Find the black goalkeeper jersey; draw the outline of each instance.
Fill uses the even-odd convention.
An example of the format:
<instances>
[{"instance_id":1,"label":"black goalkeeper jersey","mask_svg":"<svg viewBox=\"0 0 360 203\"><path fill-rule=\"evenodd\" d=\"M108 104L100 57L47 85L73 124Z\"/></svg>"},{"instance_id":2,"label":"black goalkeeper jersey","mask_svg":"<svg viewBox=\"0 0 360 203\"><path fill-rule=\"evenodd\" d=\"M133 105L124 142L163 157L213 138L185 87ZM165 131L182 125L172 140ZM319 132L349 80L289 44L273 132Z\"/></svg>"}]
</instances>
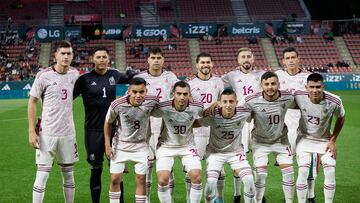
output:
<instances>
[{"instance_id":1,"label":"black goalkeeper jersey","mask_svg":"<svg viewBox=\"0 0 360 203\"><path fill-rule=\"evenodd\" d=\"M80 76L75 84L73 97L74 99L81 94L83 99L83 102L85 110L85 130L90 130L103 131L104 121L109 107L112 101L116 99L116 84L124 84L128 83L131 78L115 69L110 68L104 75L97 74L95 70L92 71Z\"/></svg>"}]
</instances>

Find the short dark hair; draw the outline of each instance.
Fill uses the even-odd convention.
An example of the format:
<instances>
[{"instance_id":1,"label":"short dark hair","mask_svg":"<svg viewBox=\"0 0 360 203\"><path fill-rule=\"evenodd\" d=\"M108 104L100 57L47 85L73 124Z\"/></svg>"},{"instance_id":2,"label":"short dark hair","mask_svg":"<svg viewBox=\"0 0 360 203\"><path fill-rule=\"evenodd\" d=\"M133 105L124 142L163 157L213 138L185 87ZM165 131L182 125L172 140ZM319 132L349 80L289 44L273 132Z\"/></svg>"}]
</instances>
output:
<instances>
[{"instance_id":1,"label":"short dark hair","mask_svg":"<svg viewBox=\"0 0 360 203\"><path fill-rule=\"evenodd\" d=\"M231 88L225 88L222 92L220 96L220 99L222 95L235 95L233 96L237 97L236 92Z\"/></svg>"},{"instance_id":2,"label":"short dark hair","mask_svg":"<svg viewBox=\"0 0 360 203\"><path fill-rule=\"evenodd\" d=\"M56 42L55 47L56 52L59 51L60 48L71 48L72 46L72 45L69 41L65 40L60 41Z\"/></svg>"},{"instance_id":3,"label":"short dark hair","mask_svg":"<svg viewBox=\"0 0 360 203\"><path fill-rule=\"evenodd\" d=\"M186 88L186 86L189 90L190 92L190 86L187 82L183 81L179 81L174 84L172 92L175 92L176 87Z\"/></svg>"},{"instance_id":4,"label":"short dark hair","mask_svg":"<svg viewBox=\"0 0 360 203\"><path fill-rule=\"evenodd\" d=\"M94 56L97 51L104 51L108 54L109 54L109 50L105 47L100 46L102 47L97 47L92 50L91 52L91 56Z\"/></svg>"},{"instance_id":5,"label":"short dark hair","mask_svg":"<svg viewBox=\"0 0 360 203\"><path fill-rule=\"evenodd\" d=\"M197 55L196 59L196 63L198 63L199 62L201 57L209 57L212 61L212 58L210 54L206 52L201 52L201 53Z\"/></svg>"},{"instance_id":6,"label":"short dark hair","mask_svg":"<svg viewBox=\"0 0 360 203\"><path fill-rule=\"evenodd\" d=\"M291 52L295 52L298 57L298 53L295 47L288 47L286 48L282 51L283 55L284 58L285 53Z\"/></svg>"},{"instance_id":7,"label":"short dark hair","mask_svg":"<svg viewBox=\"0 0 360 203\"><path fill-rule=\"evenodd\" d=\"M129 82L129 86L134 85L139 85L143 84L145 86L147 85L147 81L146 83L145 79L137 77L132 78Z\"/></svg>"},{"instance_id":8,"label":"short dark hair","mask_svg":"<svg viewBox=\"0 0 360 203\"><path fill-rule=\"evenodd\" d=\"M278 77L276 73L269 71L267 72L265 72L261 77L261 82L264 80L266 80L272 77L276 77L278 80Z\"/></svg>"},{"instance_id":9,"label":"short dark hair","mask_svg":"<svg viewBox=\"0 0 360 203\"><path fill-rule=\"evenodd\" d=\"M161 48L156 46L157 47L151 47L149 48L149 52L148 56L150 56L150 54L161 54L159 55L163 56L163 52L162 52Z\"/></svg>"},{"instance_id":10,"label":"short dark hair","mask_svg":"<svg viewBox=\"0 0 360 203\"><path fill-rule=\"evenodd\" d=\"M313 73L309 75L307 79L307 83L310 81L316 82L320 81L323 82L323 80L324 80L322 75L318 73Z\"/></svg>"}]
</instances>

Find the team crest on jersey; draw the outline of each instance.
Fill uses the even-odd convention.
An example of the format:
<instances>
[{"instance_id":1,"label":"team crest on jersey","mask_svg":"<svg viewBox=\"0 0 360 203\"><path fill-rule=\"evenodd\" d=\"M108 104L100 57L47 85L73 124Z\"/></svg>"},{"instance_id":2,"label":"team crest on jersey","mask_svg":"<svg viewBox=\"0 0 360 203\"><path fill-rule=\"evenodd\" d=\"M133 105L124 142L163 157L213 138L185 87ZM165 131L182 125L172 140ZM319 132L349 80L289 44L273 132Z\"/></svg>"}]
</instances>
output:
<instances>
[{"instance_id":1,"label":"team crest on jersey","mask_svg":"<svg viewBox=\"0 0 360 203\"><path fill-rule=\"evenodd\" d=\"M169 119L168 122L171 123L174 121L171 119Z\"/></svg>"},{"instance_id":2,"label":"team crest on jersey","mask_svg":"<svg viewBox=\"0 0 360 203\"><path fill-rule=\"evenodd\" d=\"M200 91L200 88L197 88L196 91Z\"/></svg>"},{"instance_id":3,"label":"team crest on jersey","mask_svg":"<svg viewBox=\"0 0 360 203\"><path fill-rule=\"evenodd\" d=\"M266 112L266 110L264 109L262 109L261 112Z\"/></svg>"},{"instance_id":4,"label":"team crest on jersey","mask_svg":"<svg viewBox=\"0 0 360 203\"><path fill-rule=\"evenodd\" d=\"M236 82L242 82L242 80L240 79Z\"/></svg>"},{"instance_id":5,"label":"team crest on jersey","mask_svg":"<svg viewBox=\"0 0 360 203\"><path fill-rule=\"evenodd\" d=\"M326 108L323 110L323 113L324 115L328 114L329 110L330 109Z\"/></svg>"},{"instance_id":6,"label":"team crest on jersey","mask_svg":"<svg viewBox=\"0 0 360 203\"><path fill-rule=\"evenodd\" d=\"M55 82L51 85L57 85L57 83Z\"/></svg>"},{"instance_id":7,"label":"team crest on jersey","mask_svg":"<svg viewBox=\"0 0 360 203\"><path fill-rule=\"evenodd\" d=\"M302 110L303 112L307 112L306 108L303 108Z\"/></svg>"},{"instance_id":8,"label":"team crest on jersey","mask_svg":"<svg viewBox=\"0 0 360 203\"><path fill-rule=\"evenodd\" d=\"M111 85L116 85L115 80L113 76L112 75L109 79L110 86Z\"/></svg>"}]
</instances>

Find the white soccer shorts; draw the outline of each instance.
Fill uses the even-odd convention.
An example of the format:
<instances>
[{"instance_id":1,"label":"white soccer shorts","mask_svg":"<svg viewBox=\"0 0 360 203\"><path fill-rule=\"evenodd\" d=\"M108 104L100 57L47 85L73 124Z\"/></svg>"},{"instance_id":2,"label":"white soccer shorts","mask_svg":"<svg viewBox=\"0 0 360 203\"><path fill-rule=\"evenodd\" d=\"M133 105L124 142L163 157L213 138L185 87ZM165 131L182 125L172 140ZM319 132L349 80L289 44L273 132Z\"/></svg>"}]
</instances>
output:
<instances>
[{"instance_id":1,"label":"white soccer shorts","mask_svg":"<svg viewBox=\"0 0 360 203\"><path fill-rule=\"evenodd\" d=\"M114 156L110 161L110 173L123 173L126 167L127 162L132 162L136 164L134 164L135 172L136 174L145 175L148 169L148 162L149 150L144 149L144 150L133 152L118 150L117 149L115 154L114 152Z\"/></svg>"},{"instance_id":2,"label":"white soccer shorts","mask_svg":"<svg viewBox=\"0 0 360 203\"><path fill-rule=\"evenodd\" d=\"M293 157L291 149L289 145L281 144L282 143L268 144L258 143L254 142L253 145L252 150L253 148L253 154L254 166L257 167L263 166L267 166L268 162L268 155L273 152L276 156L276 161L280 164L293 164Z\"/></svg>"},{"instance_id":3,"label":"white soccer shorts","mask_svg":"<svg viewBox=\"0 0 360 203\"><path fill-rule=\"evenodd\" d=\"M190 171L194 169L200 169L201 171L201 162L197 152L197 150L195 146L187 146L174 148L166 147L161 146L156 152L156 156L157 160L156 165L156 170L157 172L163 170L171 171L174 163L174 158L178 156L181 160L184 167L184 170L189 172Z\"/></svg>"},{"instance_id":4,"label":"white soccer shorts","mask_svg":"<svg viewBox=\"0 0 360 203\"><path fill-rule=\"evenodd\" d=\"M73 164L79 160L78 150L76 142L76 136L50 136L40 135L40 149L36 149L36 164L52 165L55 157L55 155L59 164Z\"/></svg>"},{"instance_id":5,"label":"white soccer shorts","mask_svg":"<svg viewBox=\"0 0 360 203\"><path fill-rule=\"evenodd\" d=\"M244 152L240 152L236 153L234 152L231 152L227 153L212 153L207 155L206 164L206 171L217 171L220 173L223 168L224 164L227 163L231 166L232 170L234 170L244 168L250 168L248 161Z\"/></svg>"}]
</instances>

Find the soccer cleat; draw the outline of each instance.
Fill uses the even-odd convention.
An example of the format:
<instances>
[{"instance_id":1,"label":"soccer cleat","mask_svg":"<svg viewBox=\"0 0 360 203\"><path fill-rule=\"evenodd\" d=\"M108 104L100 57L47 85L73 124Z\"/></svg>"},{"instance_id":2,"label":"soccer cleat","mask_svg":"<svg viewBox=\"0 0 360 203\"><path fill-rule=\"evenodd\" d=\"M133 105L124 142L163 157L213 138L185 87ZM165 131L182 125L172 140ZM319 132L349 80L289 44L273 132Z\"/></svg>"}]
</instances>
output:
<instances>
[{"instance_id":1,"label":"soccer cleat","mask_svg":"<svg viewBox=\"0 0 360 203\"><path fill-rule=\"evenodd\" d=\"M214 202L215 203L223 203L223 200L221 199L216 198Z\"/></svg>"},{"instance_id":2,"label":"soccer cleat","mask_svg":"<svg viewBox=\"0 0 360 203\"><path fill-rule=\"evenodd\" d=\"M308 198L308 203L315 203L316 201L315 202L315 197L311 198Z\"/></svg>"},{"instance_id":3,"label":"soccer cleat","mask_svg":"<svg viewBox=\"0 0 360 203\"><path fill-rule=\"evenodd\" d=\"M241 195L237 196L234 196L234 203L241 203Z\"/></svg>"}]
</instances>

